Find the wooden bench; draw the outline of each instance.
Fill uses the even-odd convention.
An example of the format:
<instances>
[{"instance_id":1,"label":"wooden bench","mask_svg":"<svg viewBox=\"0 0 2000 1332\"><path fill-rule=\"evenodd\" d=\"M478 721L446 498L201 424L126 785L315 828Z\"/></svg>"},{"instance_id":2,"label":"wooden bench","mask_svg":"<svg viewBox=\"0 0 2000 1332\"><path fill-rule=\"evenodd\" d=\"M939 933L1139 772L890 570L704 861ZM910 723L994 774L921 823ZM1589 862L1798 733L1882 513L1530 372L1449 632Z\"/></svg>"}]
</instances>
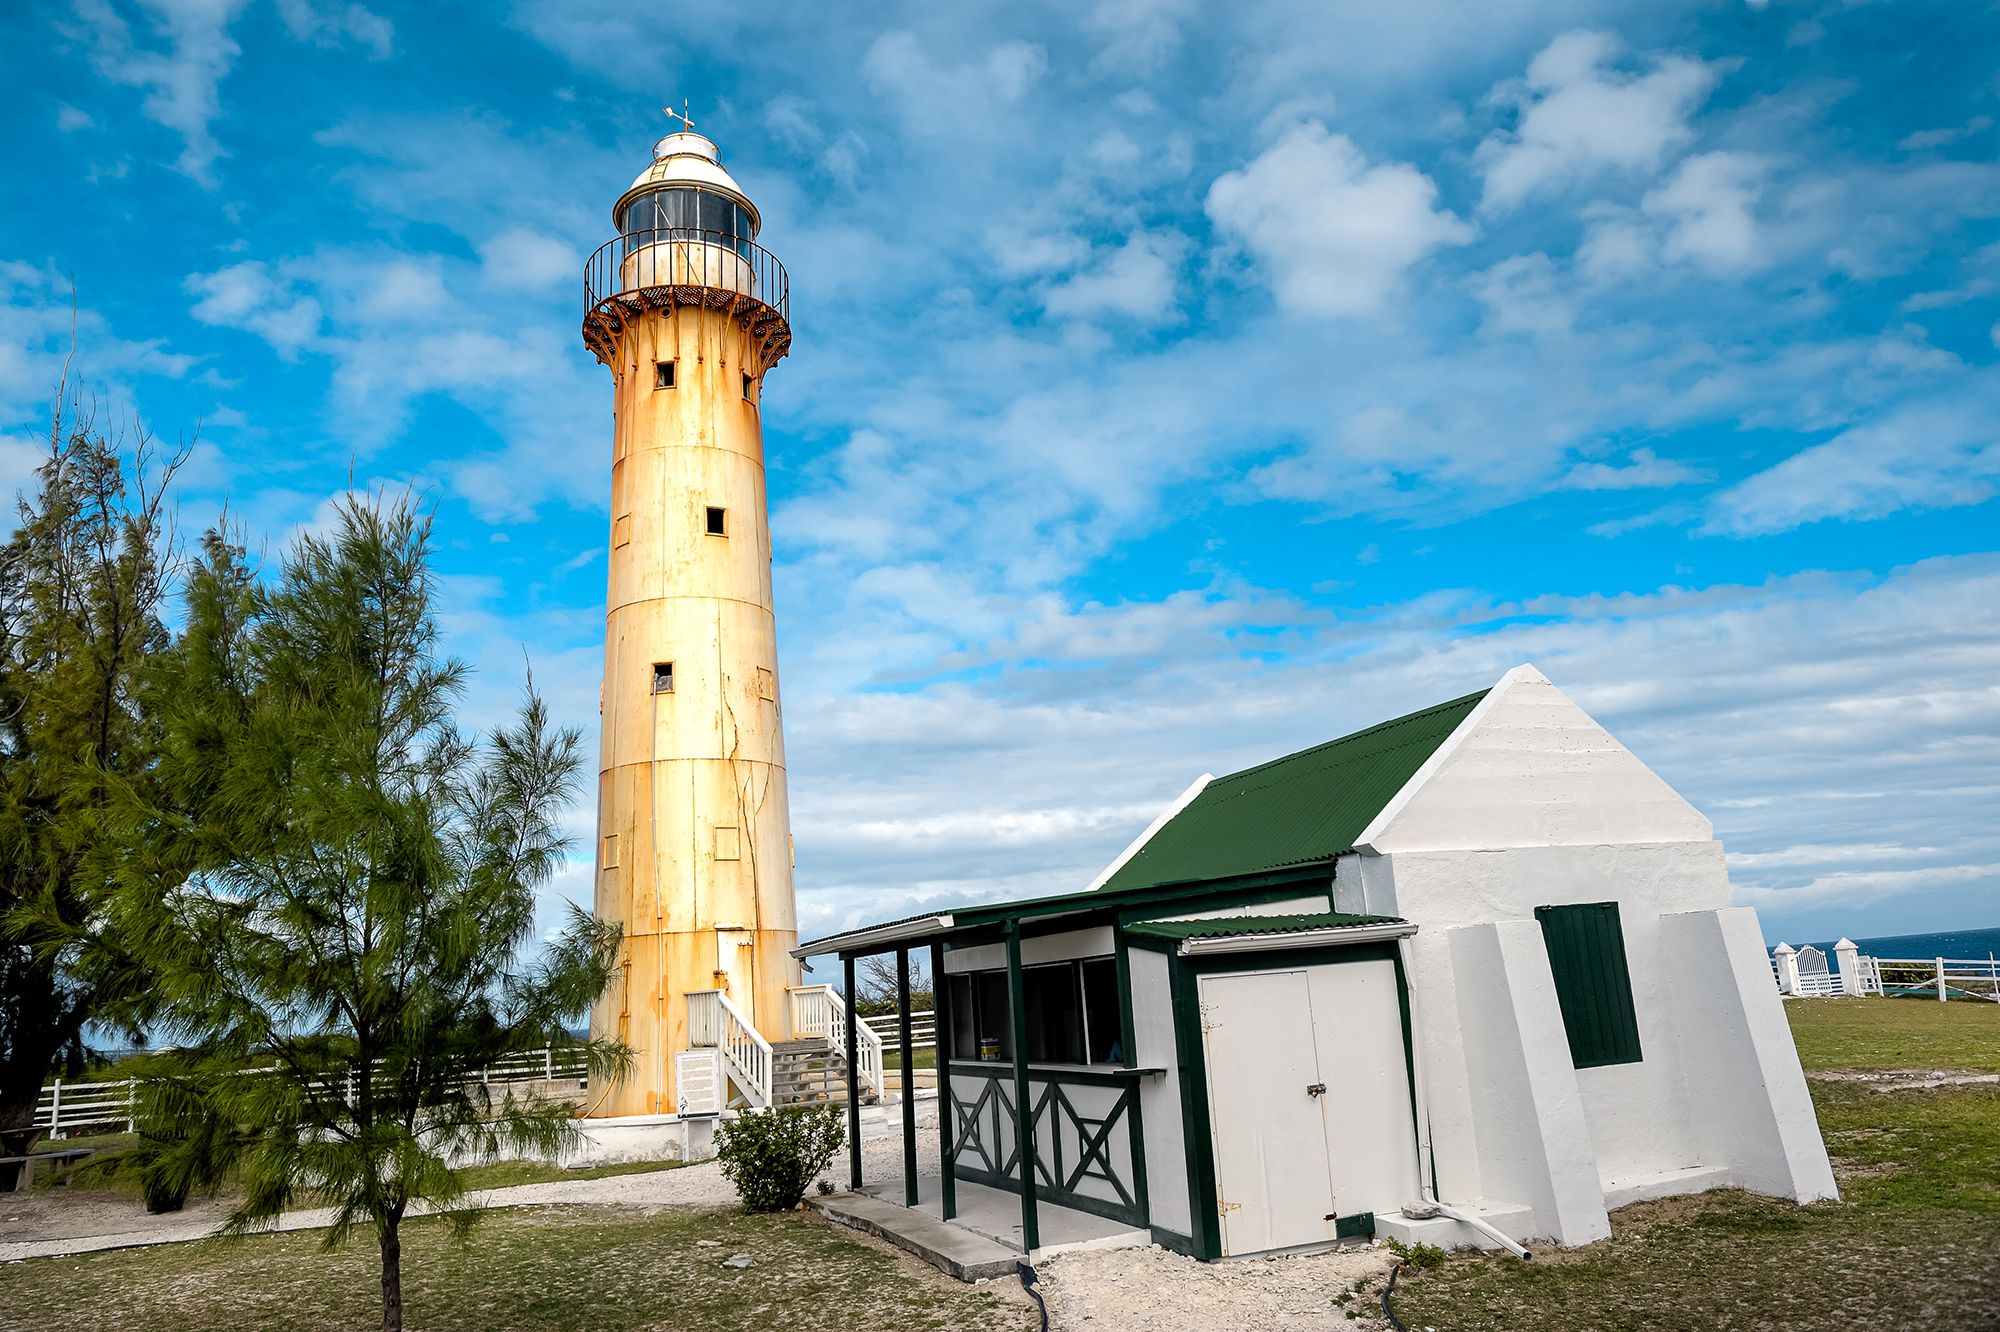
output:
<instances>
[{"instance_id":1,"label":"wooden bench","mask_svg":"<svg viewBox=\"0 0 2000 1332\"><path fill-rule=\"evenodd\" d=\"M24 1191L31 1186L35 1164L44 1162L56 1165L73 1163L94 1154L95 1148L72 1148L49 1152L0 1157L0 1168L15 1166L13 1191Z\"/></svg>"}]
</instances>

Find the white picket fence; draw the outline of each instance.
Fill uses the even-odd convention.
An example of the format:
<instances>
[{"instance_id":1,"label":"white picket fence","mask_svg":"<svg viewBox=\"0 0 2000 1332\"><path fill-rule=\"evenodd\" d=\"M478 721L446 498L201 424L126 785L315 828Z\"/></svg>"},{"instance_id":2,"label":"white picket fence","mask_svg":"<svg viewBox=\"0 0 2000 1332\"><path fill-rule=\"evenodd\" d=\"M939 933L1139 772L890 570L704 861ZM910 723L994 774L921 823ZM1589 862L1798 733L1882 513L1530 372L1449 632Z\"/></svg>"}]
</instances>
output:
<instances>
[{"instance_id":1,"label":"white picket fence","mask_svg":"<svg viewBox=\"0 0 2000 1332\"><path fill-rule=\"evenodd\" d=\"M43 1086L34 1121L51 1138L135 1131L139 1080L95 1081L67 1081L59 1079ZM573 1047L544 1047L512 1055L484 1069L475 1081L488 1086L575 1079L581 1085L587 1084L587 1063L582 1053Z\"/></svg>"},{"instance_id":2,"label":"white picket fence","mask_svg":"<svg viewBox=\"0 0 2000 1332\"><path fill-rule=\"evenodd\" d=\"M1925 959L1878 958L1860 955L1857 946L1844 938L1835 947L1836 966L1830 970L1825 953L1811 946L1796 950L1781 941L1770 960L1779 993L1792 998L1843 996L1933 997L1942 1002L1958 998L2000 1002L2000 958L1960 959L1940 957Z\"/></svg>"}]
</instances>

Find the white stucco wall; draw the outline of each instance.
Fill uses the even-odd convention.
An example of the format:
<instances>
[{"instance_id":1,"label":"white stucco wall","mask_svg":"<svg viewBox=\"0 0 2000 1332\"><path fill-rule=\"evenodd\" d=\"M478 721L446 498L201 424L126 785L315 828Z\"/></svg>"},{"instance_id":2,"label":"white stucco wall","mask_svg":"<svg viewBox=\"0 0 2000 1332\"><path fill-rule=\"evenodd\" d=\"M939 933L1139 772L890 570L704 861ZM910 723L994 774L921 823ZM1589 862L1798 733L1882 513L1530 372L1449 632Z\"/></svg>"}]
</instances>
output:
<instances>
[{"instance_id":1,"label":"white stucco wall","mask_svg":"<svg viewBox=\"0 0 2000 1332\"><path fill-rule=\"evenodd\" d=\"M1406 952L1440 1196L1531 1204L1547 1232L1571 1244L1594 1230L1587 1207L1566 1198L1580 1169L1604 1192L1630 1196L1712 1186L1720 1166L1751 1188L1810 1197L1826 1161L1814 1126L1808 1143L1796 1120L1812 1116L1801 1078L1794 1097L1783 1071L1798 1064L1751 925L1695 926L1675 919L1733 920L1724 854L1708 821L1531 667L1510 672L1362 837L1363 848L1338 864L1334 897L1339 909L1401 916L1421 925ZM1635 1063L1575 1070L1550 984L1536 907L1604 901L1618 902L1643 1057ZM1747 1111L1718 1104L1709 1085L1727 1067L1745 1079L1728 1096L1757 1102ZM1545 1167L1530 1168L1529 1110L1550 1153ZM1772 1126L1760 1141L1717 1127L1746 1117ZM1758 970L1738 975L1752 946Z\"/></svg>"},{"instance_id":2,"label":"white stucco wall","mask_svg":"<svg viewBox=\"0 0 2000 1332\"><path fill-rule=\"evenodd\" d=\"M1662 917L1662 938L1674 978L1671 994L1684 1030L1701 1035L1685 1051L1693 1130L1705 1161L1727 1165L1733 1182L1752 1189L1808 1201L1838 1196L1800 1063L1769 967L1755 913L1746 907Z\"/></svg>"},{"instance_id":3,"label":"white stucco wall","mask_svg":"<svg viewBox=\"0 0 2000 1332\"><path fill-rule=\"evenodd\" d=\"M1115 949L1114 932L1109 926L1059 933L1025 937L1021 942L1022 965L1029 966L1087 957L1110 957ZM951 947L946 950L944 961L946 973L950 974L1006 968L1006 946L1003 942L965 947Z\"/></svg>"},{"instance_id":4,"label":"white stucco wall","mask_svg":"<svg viewBox=\"0 0 2000 1332\"><path fill-rule=\"evenodd\" d=\"M1525 666L1507 674L1358 841L1361 849L1384 853L1408 849L1501 849L1506 847L1629 842L1708 841L1712 836L1712 824L1539 672Z\"/></svg>"},{"instance_id":5,"label":"white stucco wall","mask_svg":"<svg viewBox=\"0 0 2000 1332\"><path fill-rule=\"evenodd\" d=\"M1469 1195L1448 1178L1441 1158L1438 1191L1445 1200L1471 1199L1527 1205L1533 1212L1533 1233L1569 1245L1589 1243L1610 1233L1592 1147L1591 1126L1566 1044L1551 1043L1546 1032L1562 1033L1561 1017L1539 926L1532 922L1507 921L1468 925L1442 932L1455 969L1455 1018L1464 1034L1463 1093L1473 1101L1465 1136L1476 1144L1483 1192ZM1434 1115L1440 1089L1434 1076L1429 1089Z\"/></svg>"},{"instance_id":6,"label":"white stucco wall","mask_svg":"<svg viewBox=\"0 0 2000 1332\"><path fill-rule=\"evenodd\" d=\"M1181 1095L1181 1078L1168 979L1169 963L1166 954L1131 948L1128 953L1133 1008L1135 1056L1138 1067L1165 1069L1161 1076L1145 1078L1140 1084L1151 1225L1186 1236L1192 1233Z\"/></svg>"}]
</instances>

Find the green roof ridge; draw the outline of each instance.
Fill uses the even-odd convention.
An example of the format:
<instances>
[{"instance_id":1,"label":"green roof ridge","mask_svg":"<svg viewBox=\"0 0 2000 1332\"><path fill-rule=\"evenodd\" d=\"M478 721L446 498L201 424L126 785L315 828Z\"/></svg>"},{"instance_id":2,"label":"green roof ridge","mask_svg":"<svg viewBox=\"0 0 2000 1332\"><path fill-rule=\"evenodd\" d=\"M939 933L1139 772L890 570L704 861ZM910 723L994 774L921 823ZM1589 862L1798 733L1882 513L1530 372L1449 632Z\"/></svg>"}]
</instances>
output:
<instances>
[{"instance_id":1,"label":"green roof ridge","mask_svg":"<svg viewBox=\"0 0 2000 1332\"><path fill-rule=\"evenodd\" d=\"M1241 876L1330 860L1353 849L1354 842L1488 693L1482 689L1214 779L1104 882L1099 891Z\"/></svg>"},{"instance_id":2,"label":"green roof ridge","mask_svg":"<svg viewBox=\"0 0 2000 1332\"><path fill-rule=\"evenodd\" d=\"M1285 933L1319 929L1345 928L1404 923L1397 917L1336 912L1281 915L1251 915L1180 920L1147 921L1126 926L1126 931L1160 938L1179 939Z\"/></svg>"}]
</instances>

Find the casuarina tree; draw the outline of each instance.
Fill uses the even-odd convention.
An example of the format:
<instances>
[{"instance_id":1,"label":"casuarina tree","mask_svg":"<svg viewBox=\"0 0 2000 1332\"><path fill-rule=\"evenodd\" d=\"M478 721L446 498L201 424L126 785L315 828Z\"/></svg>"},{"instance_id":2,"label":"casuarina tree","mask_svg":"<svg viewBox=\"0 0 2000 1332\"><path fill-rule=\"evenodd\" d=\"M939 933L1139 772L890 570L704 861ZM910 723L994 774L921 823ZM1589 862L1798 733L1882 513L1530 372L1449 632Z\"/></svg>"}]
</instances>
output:
<instances>
[{"instance_id":1,"label":"casuarina tree","mask_svg":"<svg viewBox=\"0 0 2000 1332\"><path fill-rule=\"evenodd\" d=\"M326 534L299 537L270 581L254 577L239 546L211 533L188 576L187 625L155 677L147 701L161 723L158 787L122 866L116 927L155 980L148 1017L163 1048L152 1056L140 1157L150 1195L173 1197L233 1174L243 1192L225 1227L238 1233L298 1205L332 1205L329 1245L370 1233L380 1252L383 1327L402 1326L401 1226L414 1209L436 1213L461 1233L472 1224L461 1164L498 1153L558 1153L576 1139L572 1105L487 1089L480 1071L510 1054L559 1041L610 980L617 935L578 911L551 940L535 939L535 892L560 866L581 751L577 732L553 726L530 681L517 717L482 742L458 726L467 669L441 652L428 520L406 498L344 501ZM613 1043L582 1041L592 1080L622 1074L631 1057Z\"/></svg>"},{"instance_id":2,"label":"casuarina tree","mask_svg":"<svg viewBox=\"0 0 2000 1332\"><path fill-rule=\"evenodd\" d=\"M20 1155L35 1139L34 1112L44 1081L54 1072L80 1073L91 1022L115 1022L123 999L142 991L125 956L105 934L105 912L117 846L120 792L145 785L154 759L155 736L134 702L148 663L167 643L161 612L171 557L163 495L184 451L159 452L141 428L124 443L107 440L76 401L59 390L46 452L18 509L15 529L0 550L0 1156Z\"/></svg>"}]
</instances>

